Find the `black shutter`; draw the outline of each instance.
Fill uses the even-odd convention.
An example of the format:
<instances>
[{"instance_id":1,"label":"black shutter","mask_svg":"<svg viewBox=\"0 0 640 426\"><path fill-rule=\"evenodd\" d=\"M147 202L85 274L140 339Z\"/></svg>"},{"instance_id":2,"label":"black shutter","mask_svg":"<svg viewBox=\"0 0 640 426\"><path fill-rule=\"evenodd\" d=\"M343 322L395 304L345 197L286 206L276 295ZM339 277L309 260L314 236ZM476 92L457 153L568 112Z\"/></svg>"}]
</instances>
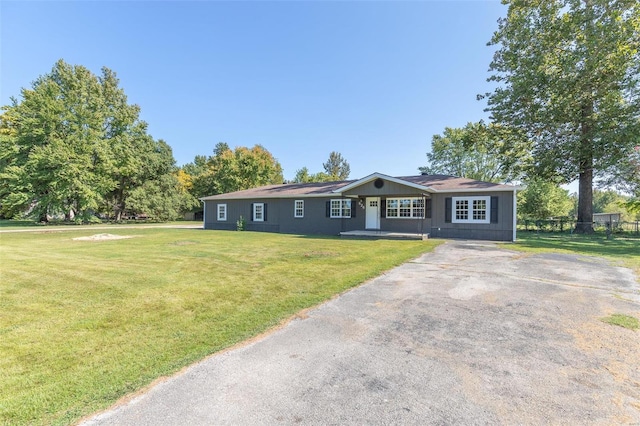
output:
<instances>
[{"instance_id":1,"label":"black shutter","mask_svg":"<svg viewBox=\"0 0 640 426\"><path fill-rule=\"evenodd\" d=\"M447 197L446 199L445 197L445 223L451 223L452 221L452 199L451 197Z\"/></svg>"},{"instance_id":2,"label":"black shutter","mask_svg":"<svg viewBox=\"0 0 640 426\"><path fill-rule=\"evenodd\" d=\"M351 217L354 218L356 217L356 213L358 202L355 200L351 200Z\"/></svg>"},{"instance_id":3,"label":"black shutter","mask_svg":"<svg viewBox=\"0 0 640 426\"><path fill-rule=\"evenodd\" d=\"M250 214L251 221L254 221L254 203L251 203L250 208L251 209Z\"/></svg>"},{"instance_id":4,"label":"black shutter","mask_svg":"<svg viewBox=\"0 0 640 426\"><path fill-rule=\"evenodd\" d=\"M430 198L426 198L428 199L425 199L425 218L431 218L432 213L431 210L432 205L432 201Z\"/></svg>"},{"instance_id":5,"label":"black shutter","mask_svg":"<svg viewBox=\"0 0 640 426\"><path fill-rule=\"evenodd\" d=\"M263 206L263 221L266 222L267 220L267 203L264 203Z\"/></svg>"},{"instance_id":6,"label":"black shutter","mask_svg":"<svg viewBox=\"0 0 640 426\"><path fill-rule=\"evenodd\" d=\"M330 217L331 208L330 201L326 201L326 217Z\"/></svg>"},{"instance_id":7,"label":"black shutter","mask_svg":"<svg viewBox=\"0 0 640 426\"><path fill-rule=\"evenodd\" d=\"M491 196L490 207L490 222L493 223L498 223L498 201L499 197L495 196Z\"/></svg>"},{"instance_id":8,"label":"black shutter","mask_svg":"<svg viewBox=\"0 0 640 426\"><path fill-rule=\"evenodd\" d=\"M381 203L380 212L380 217L382 218L386 218L386 199L382 199L380 205Z\"/></svg>"}]
</instances>

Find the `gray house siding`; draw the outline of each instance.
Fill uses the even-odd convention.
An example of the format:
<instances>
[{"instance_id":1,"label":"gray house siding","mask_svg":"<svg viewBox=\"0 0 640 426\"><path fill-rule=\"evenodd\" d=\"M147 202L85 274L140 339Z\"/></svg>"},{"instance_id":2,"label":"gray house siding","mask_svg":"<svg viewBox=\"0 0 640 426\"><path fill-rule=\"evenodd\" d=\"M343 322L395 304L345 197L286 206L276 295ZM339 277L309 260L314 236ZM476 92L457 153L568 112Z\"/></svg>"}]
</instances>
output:
<instances>
[{"instance_id":1,"label":"gray house siding","mask_svg":"<svg viewBox=\"0 0 640 426\"><path fill-rule=\"evenodd\" d=\"M514 215L513 204L514 190L507 186L448 176L437 176L396 178L375 174L361 181L337 182L308 184L274 185L205 198L204 229L235 230L240 216L245 218L245 229L251 231L274 232L303 235L307 234L338 235L343 232L367 229L366 211L367 197L379 197L380 220L374 225L369 221L370 226L382 231L421 234L428 234L433 237L446 238L480 239L509 241L514 238ZM416 197L425 199L425 218L387 217L387 201L392 198L403 198ZM472 209L472 199L469 200L469 222L455 221L454 197L489 197L486 223L477 223L482 219L470 217L482 210ZM329 218L328 207L331 199L350 199L352 203L352 218ZM252 219L254 203L265 203L265 221L257 221ZM218 204L226 204L226 221L217 220ZM298 199L304 202L303 217L295 217L295 204ZM449 221L446 217L447 199L449 203Z\"/></svg>"},{"instance_id":2,"label":"gray house siding","mask_svg":"<svg viewBox=\"0 0 640 426\"><path fill-rule=\"evenodd\" d=\"M323 198L295 198L244 200L216 200L206 201L206 215L204 223L204 229L227 230L236 230L236 223L242 215L245 219L245 230L250 231L275 232L294 234L310 234L337 235L341 232L364 229L365 219L365 211L357 203L357 199L353 199L351 203L356 203L355 212L355 217L347 218L331 218L326 216L326 203L333 199L341 199L341 196ZM265 203L267 215L266 220L262 222L252 221L252 203ZM295 200L304 200L304 218L299 218L294 217ZM217 221L217 204L227 204L227 219L223 221Z\"/></svg>"},{"instance_id":3,"label":"gray house siding","mask_svg":"<svg viewBox=\"0 0 640 426\"><path fill-rule=\"evenodd\" d=\"M481 193L467 192L450 194L433 194L432 222L430 232L431 237L446 238L481 239L504 241L511 241L513 238L513 192L485 192ZM445 199L451 197L459 197L462 196L488 196L497 197L498 202L497 219L497 223L481 224L455 223L447 223L445 220Z\"/></svg>"}]
</instances>

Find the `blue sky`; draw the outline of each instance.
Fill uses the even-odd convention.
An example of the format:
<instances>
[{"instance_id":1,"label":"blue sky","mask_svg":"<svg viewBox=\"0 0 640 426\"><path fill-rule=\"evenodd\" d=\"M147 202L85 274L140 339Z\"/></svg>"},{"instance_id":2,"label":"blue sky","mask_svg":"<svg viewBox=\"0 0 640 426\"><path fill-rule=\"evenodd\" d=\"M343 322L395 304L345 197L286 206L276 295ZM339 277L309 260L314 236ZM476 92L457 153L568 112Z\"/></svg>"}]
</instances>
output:
<instances>
[{"instance_id":1,"label":"blue sky","mask_svg":"<svg viewBox=\"0 0 640 426\"><path fill-rule=\"evenodd\" d=\"M459 127L468 122L487 118L484 102L476 100L476 95L492 88L486 81L493 48L485 46L507 8L496 1L239 1L235 2L215 1L172 2L168 1L40 1L0 1L0 104L5 105L40 75L48 73L57 59L84 66L98 74L103 65L115 71L130 103L139 104L152 136L171 144L178 166L192 161L195 155L210 155L217 141L227 142L231 147L263 144L281 163L288 180L304 165L312 172L319 172L331 151L339 151L351 166L351 178L361 178L375 171L396 176L418 174L417 168L425 164L432 136L447 127Z\"/></svg>"}]
</instances>

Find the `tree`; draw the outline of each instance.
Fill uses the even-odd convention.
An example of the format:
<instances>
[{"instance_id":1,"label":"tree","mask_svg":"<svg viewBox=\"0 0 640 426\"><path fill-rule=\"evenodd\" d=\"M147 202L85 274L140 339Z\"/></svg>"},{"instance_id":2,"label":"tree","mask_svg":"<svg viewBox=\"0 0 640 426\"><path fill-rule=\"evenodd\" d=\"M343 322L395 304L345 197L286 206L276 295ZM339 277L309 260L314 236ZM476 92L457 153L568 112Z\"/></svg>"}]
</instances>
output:
<instances>
[{"instance_id":1,"label":"tree","mask_svg":"<svg viewBox=\"0 0 640 426\"><path fill-rule=\"evenodd\" d=\"M325 173L320 172L313 174L309 173L308 167L304 167L301 169L297 170L293 182L296 183L304 183L321 182L325 182L335 180L330 176Z\"/></svg>"},{"instance_id":2,"label":"tree","mask_svg":"<svg viewBox=\"0 0 640 426\"><path fill-rule=\"evenodd\" d=\"M184 166L185 170L192 172L193 187L191 192L194 196L199 197L242 190L270 184L280 184L284 181L281 165L270 152L260 145L256 145L252 148L238 147L232 150L225 142L219 142L214 149L214 155L209 157L204 161L202 156L196 156L194 163L190 163Z\"/></svg>"},{"instance_id":3,"label":"tree","mask_svg":"<svg viewBox=\"0 0 640 426\"><path fill-rule=\"evenodd\" d=\"M592 232L592 196L594 176L601 174L630 154L640 132L640 55L640 4L635 0L504 0L509 6L507 17L499 21L499 26L489 44L499 46L490 67L493 74L488 80L498 83L498 87L488 95L488 109L496 123L517 129L526 134L528 144L524 149L533 152L529 175L567 183L579 178L578 232Z\"/></svg>"},{"instance_id":4,"label":"tree","mask_svg":"<svg viewBox=\"0 0 640 426\"><path fill-rule=\"evenodd\" d=\"M332 151L329 156L329 158L326 163L323 163L323 167L330 180L344 180L348 179L350 172L350 167L348 163L342 156L339 152Z\"/></svg>"},{"instance_id":5,"label":"tree","mask_svg":"<svg viewBox=\"0 0 640 426\"><path fill-rule=\"evenodd\" d=\"M535 180L528 182L524 190L518 192L518 215L522 218L537 220L542 220L554 217L563 217L568 215L572 208L573 204L568 190L564 190L557 184L543 180Z\"/></svg>"},{"instance_id":6,"label":"tree","mask_svg":"<svg viewBox=\"0 0 640 426\"><path fill-rule=\"evenodd\" d=\"M132 190L128 201L130 210L137 213L144 213L155 219L163 221L174 220L180 218L182 213L191 209L200 203L184 188L176 174L164 174L153 180L147 180L141 185Z\"/></svg>"},{"instance_id":7,"label":"tree","mask_svg":"<svg viewBox=\"0 0 640 426\"><path fill-rule=\"evenodd\" d=\"M498 182L510 180L509 169L505 155L500 151L499 130L493 126L487 126L481 121L477 123L467 123L464 128L452 128L446 127L442 135L436 135L432 136L431 152L427 153L428 166L419 167L420 172L431 174L444 174L491 182Z\"/></svg>"},{"instance_id":8,"label":"tree","mask_svg":"<svg viewBox=\"0 0 640 426\"><path fill-rule=\"evenodd\" d=\"M3 108L5 112L0 119L2 151L0 155L0 173L3 183L0 191L3 213L12 217L27 211L45 221L50 214L64 214L68 220L76 215L87 217L97 212L114 213L118 217L125 208L126 198L133 189L156 177L159 170L150 175L154 155L168 147L165 143L154 141L146 132L146 123L138 119L140 108L136 105L129 105L114 72L105 67L97 77L84 67L70 65L60 60L54 66L51 72L38 78L29 89L22 89L22 101L12 98L12 104ZM170 163L173 158L169 148ZM169 173L166 167L161 172Z\"/></svg>"}]
</instances>

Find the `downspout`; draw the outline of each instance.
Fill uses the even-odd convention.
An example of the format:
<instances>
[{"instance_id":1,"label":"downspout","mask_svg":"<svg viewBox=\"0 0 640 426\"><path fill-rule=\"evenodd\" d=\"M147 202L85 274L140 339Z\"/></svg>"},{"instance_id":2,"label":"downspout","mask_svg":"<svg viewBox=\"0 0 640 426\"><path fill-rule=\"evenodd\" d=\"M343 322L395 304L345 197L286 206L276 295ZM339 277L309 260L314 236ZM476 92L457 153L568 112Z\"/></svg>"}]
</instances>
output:
<instances>
[{"instance_id":1,"label":"downspout","mask_svg":"<svg viewBox=\"0 0 640 426\"><path fill-rule=\"evenodd\" d=\"M513 232L512 241L515 242L516 240L517 217L517 189L514 188L513 193Z\"/></svg>"}]
</instances>

